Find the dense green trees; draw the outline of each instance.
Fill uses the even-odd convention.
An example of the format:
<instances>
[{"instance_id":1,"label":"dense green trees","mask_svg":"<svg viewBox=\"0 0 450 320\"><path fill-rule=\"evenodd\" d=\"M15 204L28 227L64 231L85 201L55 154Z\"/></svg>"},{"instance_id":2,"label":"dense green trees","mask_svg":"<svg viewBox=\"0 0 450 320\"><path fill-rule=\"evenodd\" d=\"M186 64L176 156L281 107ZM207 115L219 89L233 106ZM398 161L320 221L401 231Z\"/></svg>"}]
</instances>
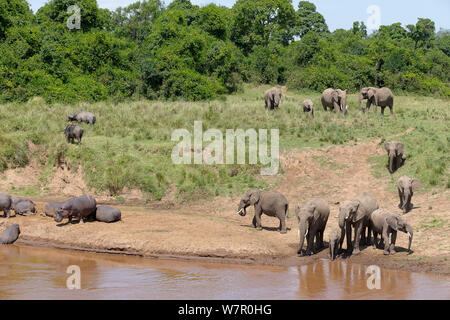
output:
<instances>
[{"instance_id":1,"label":"dense green trees","mask_svg":"<svg viewBox=\"0 0 450 320\"><path fill-rule=\"evenodd\" d=\"M389 86L394 89L449 97L450 36L447 30L436 33L434 22L420 17L415 25L409 25L405 28L399 23L380 27L378 31L369 36L363 22L355 22L352 29L330 32L323 17L310 2L301 0L296 11L289 0L237 0L232 9L212 4L202 7L194 5L188 0L175 0L166 8L161 0L144 0L112 12L98 7L96 0L77 0L81 16L81 29L68 29L66 23L71 14L66 8L76 3L72 0L51 0L33 15L26 0L0 0L0 101L26 100L33 96L41 96L50 101L71 101L133 98L198 100L212 98L239 90L243 81L284 84L299 89L306 88L319 91L330 86L356 90L366 85Z\"/></svg>"}]
</instances>

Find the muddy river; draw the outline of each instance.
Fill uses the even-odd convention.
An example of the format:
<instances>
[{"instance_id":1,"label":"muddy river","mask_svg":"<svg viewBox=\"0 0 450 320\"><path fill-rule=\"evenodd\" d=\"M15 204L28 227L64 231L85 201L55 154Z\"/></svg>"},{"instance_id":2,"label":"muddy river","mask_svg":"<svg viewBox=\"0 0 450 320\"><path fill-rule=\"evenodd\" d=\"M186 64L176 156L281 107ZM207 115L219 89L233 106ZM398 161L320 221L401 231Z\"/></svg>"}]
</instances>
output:
<instances>
[{"instance_id":1,"label":"muddy river","mask_svg":"<svg viewBox=\"0 0 450 320\"><path fill-rule=\"evenodd\" d=\"M220 264L153 259L129 256L100 254L17 245L0 246L0 299L252 299L391 299L450 299L450 277L380 269L379 283L376 279L376 274L366 274L367 266L348 264L342 261L334 261L322 260L315 264L293 267L275 267ZM67 273L69 266L79 266L80 277L74 279L78 273ZM71 287L79 282L81 289L67 289L68 282Z\"/></svg>"}]
</instances>

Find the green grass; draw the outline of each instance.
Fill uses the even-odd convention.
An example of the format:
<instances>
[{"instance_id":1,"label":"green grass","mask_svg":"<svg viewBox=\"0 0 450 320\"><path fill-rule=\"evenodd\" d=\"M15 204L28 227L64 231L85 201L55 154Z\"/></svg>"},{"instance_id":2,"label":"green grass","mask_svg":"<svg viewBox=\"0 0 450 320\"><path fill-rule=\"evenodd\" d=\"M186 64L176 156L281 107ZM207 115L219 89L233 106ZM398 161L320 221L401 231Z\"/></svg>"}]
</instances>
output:
<instances>
[{"instance_id":1,"label":"green grass","mask_svg":"<svg viewBox=\"0 0 450 320\"><path fill-rule=\"evenodd\" d=\"M259 176L261 165L174 165L171 161L171 150L178 143L171 141L172 130L178 128L185 128L192 132L195 119L203 121L203 129L216 128L225 133L225 129L280 129L280 150L314 148L382 138L406 131L409 127L415 127L414 131L398 139L404 142L408 161L392 178L405 174L420 178L424 188L450 188L449 162L450 138L450 101L428 97L406 96L395 97L394 117L357 113L357 95L353 94L347 98L351 111L346 117L323 111L319 93L288 92L277 112L266 112L264 108L263 92L267 87L252 88L247 86L243 92L220 100L199 102L176 102L144 101L113 103L82 103L75 105L47 104L41 99L34 99L28 103L0 105L0 119L2 126L0 133L0 172L9 167L25 167L34 156L44 168L41 184L45 185L52 173L56 163L64 161L74 169L82 165L87 185L117 196L124 187L141 189L148 199L160 200L166 193L169 185L176 185L177 199L195 199L221 195L232 195L249 188L269 189L279 180ZM87 110L97 114L97 123L92 127L82 123L85 132L81 145L66 144L63 132L67 115L79 109ZM371 158L374 176L390 177L386 167L388 157L384 155ZM301 111L300 105L305 98L312 98L316 109L316 118L312 119ZM28 151L28 140L39 146L39 151L31 156ZM318 159L331 169L338 169L330 159Z\"/></svg>"}]
</instances>

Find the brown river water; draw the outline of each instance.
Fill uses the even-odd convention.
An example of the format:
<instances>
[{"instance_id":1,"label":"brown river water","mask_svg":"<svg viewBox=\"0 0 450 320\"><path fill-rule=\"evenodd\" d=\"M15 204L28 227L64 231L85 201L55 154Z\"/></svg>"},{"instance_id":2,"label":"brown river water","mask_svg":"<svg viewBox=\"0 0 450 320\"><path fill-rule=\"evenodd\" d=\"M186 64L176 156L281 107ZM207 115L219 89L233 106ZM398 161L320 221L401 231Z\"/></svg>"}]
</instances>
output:
<instances>
[{"instance_id":1,"label":"brown river water","mask_svg":"<svg viewBox=\"0 0 450 320\"><path fill-rule=\"evenodd\" d=\"M380 269L380 289L369 289L367 283L370 276L365 274L367 266L349 264L339 260L335 261L322 260L315 264L292 267L283 267L223 264L154 259L130 256L102 254L18 245L0 246L0 299L198 299L202 300L221 299L249 299L253 300L266 299L274 300L281 299L450 299L450 277ZM70 265L78 265L81 272L81 289L68 290L66 280L72 275L66 272Z\"/></svg>"}]
</instances>

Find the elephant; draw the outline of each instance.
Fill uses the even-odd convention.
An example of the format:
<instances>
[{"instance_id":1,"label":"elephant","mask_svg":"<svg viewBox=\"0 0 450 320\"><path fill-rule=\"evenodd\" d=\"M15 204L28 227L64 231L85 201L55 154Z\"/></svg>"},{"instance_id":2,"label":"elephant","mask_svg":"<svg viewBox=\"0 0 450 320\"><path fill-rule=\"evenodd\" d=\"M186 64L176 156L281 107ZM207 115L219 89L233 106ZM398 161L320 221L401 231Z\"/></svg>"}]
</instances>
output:
<instances>
[{"instance_id":1,"label":"elephant","mask_svg":"<svg viewBox=\"0 0 450 320\"><path fill-rule=\"evenodd\" d=\"M381 237L384 243L384 254L388 255L391 253L395 252L395 244L397 235L397 231L401 231L408 234L409 237L408 252L412 252L410 251L413 235L413 228L408 223L404 217L398 214L392 213L385 209L381 208L374 211L370 218L371 231L372 230L374 239L373 244L374 248L376 248L378 244L377 241L377 235L381 233ZM391 234L391 244L389 244L389 234Z\"/></svg>"},{"instance_id":2,"label":"elephant","mask_svg":"<svg viewBox=\"0 0 450 320\"><path fill-rule=\"evenodd\" d=\"M377 201L373 196L366 192L363 192L355 197L351 200L344 201L344 202L339 209L339 225L342 233L340 241L340 249L342 249L342 243L346 234L347 239L347 252L350 253L353 247L353 254L359 254L360 252L359 244L361 235L365 233L363 230L368 227L370 236L370 226L369 219L372 212L379 208ZM352 244L351 233L352 235L352 225L355 231L355 236ZM345 227L345 233L343 232Z\"/></svg>"},{"instance_id":3,"label":"elephant","mask_svg":"<svg viewBox=\"0 0 450 320\"><path fill-rule=\"evenodd\" d=\"M121 212L119 209L108 206L98 206L96 210L96 214L95 216L97 221L105 222L108 223L115 222L121 220Z\"/></svg>"},{"instance_id":4,"label":"elephant","mask_svg":"<svg viewBox=\"0 0 450 320\"><path fill-rule=\"evenodd\" d=\"M12 208L12 198L8 195L4 194L0 194L0 211L3 211L4 213L3 217L5 217L9 218L10 216L10 211Z\"/></svg>"},{"instance_id":5,"label":"elephant","mask_svg":"<svg viewBox=\"0 0 450 320\"><path fill-rule=\"evenodd\" d=\"M345 115L348 111L347 100L347 90L343 90L337 89L329 88L325 90L324 90L321 97L321 101L324 109L326 112L329 107L331 111L333 109L334 109L336 113L341 112Z\"/></svg>"},{"instance_id":6,"label":"elephant","mask_svg":"<svg viewBox=\"0 0 450 320\"><path fill-rule=\"evenodd\" d=\"M304 255L311 255L311 251L314 253L322 248L323 248L323 233L325 229L330 212L329 206L326 200L319 198L314 198L302 206L297 205L295 211L298 223L299 233L299 245L297 253L301 256L305 237L307 237L307 248ZM314 246L314 238L316 238L316 246Z\"/></svg>"},{"instance_id":7,"label":"elephant","mask_svg":"<svg viewBox=\"0 0 450 320\"><path fill-rule=\"evenodd\" d=\"M12 208L15 212L16 214L23 215L28 215L36 213L36 209L35 204L34 202L28 199L20 197L12 197L13 201Z\"/></svg>"},{"instance_id":8,"label":"elephant","mask_svg":"<svg viewBox=\"0 0 450 320\"><path fill-rule=\"evenodd\" d=\"M13 224L4 230L0 237L0 244L13 244L18 238L20 234L20 229L18 224Z\"/></svg>"},{"instance_id":9,"label":"elephant","mask_svg":"<svg viewBox=\"0 0 450 320\"><path fill-rule=\"evenodd\" d=\"M342 236L342 229L338 227L334 226L336 227L333 227L329 234L329 258L333 261L338 253L338 251L339 243Z\"/></svg>"},{"instance_id":10,"label":"elephant","mask_svg":"<svg viewBox=\"0 0 450 320\"><path fill-rule=\"evenodd\" d=\"M368 112L372 103L374 106L374 112L376 114L377 106L381 107L381 114L384 115L384 111L386 107L390 107L390 114L393 115L394 96L391 90L385 86L381 88L369 88L367 92L367 102L366 109Z\"/></svg>"},{"instance_id":11,"label":"elephant","mask_svg":"<svg viewBox=\"0 0 450 320\"><path fill-rule=\"evenodd\" d=\"M313 100L307 99L303 101L303 111L304 113L311 112L311 115L314 119L314 105L312 101Z\"/></svg>"},{"instance_id":12,"label":"elephant","mask_svg":"<svg viewBox=\"0 0 450 320\"><path fill-rule=\"evenodd\" d=\"M404 147L403 143L395 141L385 142L385 150L387 151L388 155L388 163L389 171L391 174L395 172L399 167L403 165L406 159L406 157L404 151Z\"/></svg>"},{"instance_id":13,"label":"elephant","mask_svg":"<svg viewBox=\"0 0 450 320\"><path fill-rule=\"evenodd\" d=\"M96 118L94 114L90 112L84 111L79 110L72 115L70 115L67 117L67 121L69 122L76 121L80 123L80 122L84 122L91 125L94 125L96 121Z\"/></svg>"},{"instance_id":14,"label":"elephant","mask_svg":"<svg viewBox=\"0 0 450 320\"><path fill-rule=\"evenodd\" d=\"M265 109L271 109L269 110L278 109L282 96L282 92L280 88L273 87L273 88L267 90L264 95L265 103Z\"/></svg>"},{"instance_id":15,"label":"elephant","mask_svg":"<svg viewBox=\"0 0 450 320\"><path fill-rule=\"evenodd\" d=\"M406 213L413 208L413 204L411 202L412 197L414 192L420 187L420 180L415 178L411 178L407 176L403 176L398 179L397 184L398 192L400 200L399 208L403 210L403 213Z\"/></svg>"},{"instance_id":16,"label":"elephant","mask_svg":"<svg viewBox=\"0 0 450 320\"><path fill-rule=\"evenodd\" d=\"M84 195L72 198L68 200L63 204L61 208L57 210L55 215L54 220L59 223L65 218L68 217L69 223L72 221L72 217L78 217L80 224L84 223L83 219L91 215L95 215L96 209L96 200L92 197L88 195Z\"/></svg>"},{"instance_id":17,"label":"elephant","mask_svg":"<svg viewBox=\"0 0 450 320\"><path fill-rule=\"evenodd\" d=\"M360 93L358 101L358 110L361 110L361 101L363 100L368 99L368 91L371 89L377 89L373 87L365 87L360 90ZM364 109L363 110L364 112Z\"/></svg>"},{"instance_id":18,"label":"elephant","mask_svg":"<svg viewBox=\"0 0 450 320\"><path fill-rule=\"evenodd\" d=\"M65 128L64 133L66 137L68 143L74 143L74 139L77 139L78 143L81 143L81 141L83 134L83 128L77 125L70 125Z\"/></svg>"},{"instance_id":19,"label":"elephant","mask_svg":"<svg viewBox=\"0 0 450 320\"><path fill-rule=\"evenodd\" d=\"M55 216L58 209L61 209L64 203L65 202L53 202L55 203L50 203L46 204L43 211L41 215L44 215L48 217L53 217Z\"/></svg>"},{"instance_id":20,"label":"elephant","mask_svg":"<svg viewBox=\"0 0 450 320\"><path fill-rule=\"evenodd\" d=\"M246 216L246 208L251 205L254 205L255 214L252 223L253 227L257 228L258 231L262 230L261 221L261 216L263 213L272 217L277 217L280 221L280 233L284 235L287 231L286 224L286 219L288 216L288 211L289 207L287 199L281 193L274 191L265 191L254 189L245 193L239 204L237 213L242 216Z\"/></svg>"}]
</instances>

